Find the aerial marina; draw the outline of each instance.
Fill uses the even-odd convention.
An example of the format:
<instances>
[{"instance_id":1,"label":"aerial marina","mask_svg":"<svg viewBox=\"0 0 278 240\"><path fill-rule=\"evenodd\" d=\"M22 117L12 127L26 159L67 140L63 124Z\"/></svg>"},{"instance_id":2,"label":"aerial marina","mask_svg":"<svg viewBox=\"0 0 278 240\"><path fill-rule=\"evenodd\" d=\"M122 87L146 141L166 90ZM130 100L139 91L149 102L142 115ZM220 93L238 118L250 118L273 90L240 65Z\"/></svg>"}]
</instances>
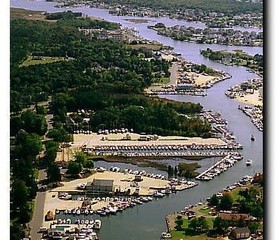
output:
<instances>
[{"instance_id":1,"label":"aerial marina","mask_svg":"<svg viewBox=\"0 0 278 240\"><path fill-rule=\"evenodd\" d=\"M17 216L17 208L25 212L17 198L16 191L26 184L28 199L33 199L33 211L29 206L26 212L26 218L20 217L10 224L15 236L17 221L25 222L25 239L85 239L89 240L128 239L131 235L133 240L150 239L185 239L191 234L202 239L220 239L219 236L229 239L240 230L256 239L262 239L263 230L262 163L262 138L263 126L262 111L263 85L261 76L255 71L247 71L245 66L227 65L204 58L200 53L207 45L181 41L157 34L150 26L161 23L170 28L183 29L193 26L196 30L203 23L202 28L221 25L239 28L238 33L254 37L257 46L240 45L236 47L258 55L262 53L262 41L260 33L247 28L258 24L253 15L240 15L235 23L216 13L209 14L193 11L170 13L162 9L157 12L160 18L154 17L155 12L150 8L140 8L102 3L94 3L89 7L85 2L75 1L64 3L37 1L37 6L24 0L12 1L11 6L42 10L42 13L30 12L26 22L12 21L12 33L14 44L19 44L15 37L30 29L38 32L30 49L31 54L13 67L11 132L12 153L11 157L12 173L11 197L15 203L11 217ZM215 235L214 221L218 218L226 219L234 217L247 217L239 227L233 223L219 235ZM39 85L30 85L30 97L26 96L28 88L23 81L29 74ZM49 17L42 25L38 20L33 26L27 24L33 14L37 19L39 13L42 19ZM252 200L252 207L243 212L241 203L247 199ZM210 45L214 49L230 49L234 47L217 43ZM57 23L65 27L59 34L55 32ZM208 223L192 229L195 219L197 225L203 223L203 216ZM35 163L31 172L28 168L30 159ZM222 201L233 198L228 208ZM44 30L45 37L40 37L40 27ZM29 176L22 177L24 171L29 171ZM54 45L48 41L52 33ZM48 44L40 44L43 39ZM38 188L33 189L33 181ZM33 214L28 220L30 210ZM226 29L219 31L226 34ZM251 192L256 192L255 199ZM43 77L37 78L39 72Z\"/></svg>"}]
</instances>

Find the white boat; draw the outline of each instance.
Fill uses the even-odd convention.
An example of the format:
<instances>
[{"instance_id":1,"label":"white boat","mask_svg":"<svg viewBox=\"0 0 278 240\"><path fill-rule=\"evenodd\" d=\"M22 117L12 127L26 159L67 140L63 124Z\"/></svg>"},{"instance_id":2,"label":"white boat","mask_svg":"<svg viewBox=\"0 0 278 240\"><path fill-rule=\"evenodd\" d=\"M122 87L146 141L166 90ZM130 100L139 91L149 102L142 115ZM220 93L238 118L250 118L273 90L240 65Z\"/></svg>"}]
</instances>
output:
<instances>
[{"instance_id":1,"label":"white boat","mask_svg":"<svg viewBox=\"0 0 278 240\"><path fill-rule=\"evenodd\" d=\"M94 229L100 229L101 227L101 220L97 219L96 219L94 223Z\"/></svg>"},{"instance_id":2,"label":"white boat","mask_svg":"<svg viewBox=\"0 0 278 240\"><path fill-rule=\"evenodd\" d=\"M161 235L161 239L167 239L171 238L171 234L166 232L162 232Z\"/></svg>"},{"instance_id":3,"label":"white boat","mask_svg":"<svg viewBox=\"0 0 278 240\"><path fill-rule=\"evenodd\" d=\"M246 166L250 166L252 163L252 159L251 161L250 159L246 161Z\"/></svg>"},{"instance_id":4,"label":"white boat","mask_svg":"<svg viewBox=\"0 0 278 240\"><path fill-rule=\"evenodd\" d=\"M155 192L153 196L159 198L165 197L164 196L164 194L159 192Z\"/></svg>"},{"instance_id":5,"label":"white boat","mask_svg":"<svg viewBox=\"0 0 278 240\"><path fill-rule=\"evenodd\" d=\"M118 209L117 207L109 207L109 210L111 214L116 214Z\"/></svg>"}]
</instances>

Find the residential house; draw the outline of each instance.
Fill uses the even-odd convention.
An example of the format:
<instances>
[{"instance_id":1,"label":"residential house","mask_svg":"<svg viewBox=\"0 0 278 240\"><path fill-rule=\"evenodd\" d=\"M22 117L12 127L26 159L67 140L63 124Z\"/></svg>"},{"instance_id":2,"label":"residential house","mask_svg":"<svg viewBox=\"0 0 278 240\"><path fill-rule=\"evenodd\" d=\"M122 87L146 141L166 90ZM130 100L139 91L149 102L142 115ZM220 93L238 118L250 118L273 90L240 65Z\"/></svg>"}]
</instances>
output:
<instances>
[{"instance_id":1,"label":"residential house","mask_svg":"<svg viewBox=\"0 0 278 240\"><path fill-rule=\"evenodd\" d=\"M232 239L246 239L250 237L251 233L248 227L244 227L242 228L234 228L231 232L229 238Z\"/></svg>"}]
</instances>

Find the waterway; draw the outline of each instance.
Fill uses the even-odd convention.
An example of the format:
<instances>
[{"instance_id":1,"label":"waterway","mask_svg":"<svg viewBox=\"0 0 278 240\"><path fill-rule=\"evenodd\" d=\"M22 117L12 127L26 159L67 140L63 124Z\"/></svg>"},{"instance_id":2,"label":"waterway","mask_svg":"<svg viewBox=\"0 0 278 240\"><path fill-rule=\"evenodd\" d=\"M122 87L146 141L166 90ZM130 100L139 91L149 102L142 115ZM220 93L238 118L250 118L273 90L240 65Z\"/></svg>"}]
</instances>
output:
<instances>
[{"instance_id":1,"label":"waterway","mask_svg":"<svg viewBox=\"0 0 278 240\"><path fill-rule=\"evenodd\" d=\"M224 71L231 74L232 78L217 84L207 91L207 97L196 97L183 95L163 96L173 100L185 102L187 101L198 102L207 109L219 112L228 122L227 128L234 132L237 141L244 146L241 152L244 156L244 160L237 163L233 167L209 182L199 182L198 186L191 189L173 194L166 198L139 206L135 208L114 216L103 218L103 226L100 232L100 236L102 240L148 240L160 239L160 232L166 229L165 216L170 213L183 209L185 205L192 204L203 201L208 197L229 185L239 180L245 175L252 175L256 172L262 172L263 168L263 133L258 130L252 123L248 117L238 110L239 101L227 98L224 93L229 87L258 76L256 74L248 72L245 67L231 66L226 66L209 60L205 58L200 54L200 50L210 47L215 50L227 50L240 49L252 55L258 54L262 54L263 50L261 47L245 47L217 45L215 44L211 45L190 43L173 40L163 36L157 35L155 31L147 28L148 25L153 25L160 21L167 26L176 25L196 26L203 27L201 23L188 23L184 21L176 20L165 18L148 18L152 22L138 24L127 21L125 19L135 17L117 16L110 15L106 10L83 7L70 9L55 8L55 3L51 2L18 0L11 0L11 7L23 8L33 10L52 12L67 10L79 11L89 16L101 17L106 20L120 23L124 27L135 28L141 37L151 40L155 40L172 47L176 53L180 53L186 60L205 65ZM244 166L246 159L253 159L253 164L249 167ZM249 141L252 133L255 137L255 142ZM130 167L123 164L122 167Z\"/></svg>"}]
</instances>

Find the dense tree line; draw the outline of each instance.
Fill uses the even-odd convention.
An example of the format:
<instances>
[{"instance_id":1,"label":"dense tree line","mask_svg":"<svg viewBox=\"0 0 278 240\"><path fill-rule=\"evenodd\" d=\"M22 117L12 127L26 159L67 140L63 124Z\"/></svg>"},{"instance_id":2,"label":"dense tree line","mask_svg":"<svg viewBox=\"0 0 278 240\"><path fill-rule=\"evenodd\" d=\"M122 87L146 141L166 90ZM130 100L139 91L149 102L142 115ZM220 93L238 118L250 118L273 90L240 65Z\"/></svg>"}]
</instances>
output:
<instances>
[{"instance_id":1,"label":"dense tree line","mask_svg":"<svg viewBox=\"0 0 278 240\"><path fill-rule=\"evenodd\" d=\"M11 186L10 201L11 205L10 208L11 212L10 216L11 222L11 239L14 240L21 239L24 235L24 228L25 224L31 220L31 215L32 211L30 203L35 196L36 195L37 187L35 176L35 172L33 166L36 161L36 157L42 149L42 145L40 137L35 133L29 133L25 130L21 130L16 134L15 144L11 150L11 160L10 164L11 170Z\"/></svg>"},{"instance_id":2,"label":"dense tree line","mask_svg":"<svg viewBox=\"0 0 278 240\"><path fill-rule=\"evenodd\" d=\"M21 113L23 114L16 116L12 116L10 121L11 125L10 124L11 135L16 135L20 129L24 129L26 131L30 133L35 133L41 136L45 133L47 129L47 125L46 121L45 116L44 114L39 114L31 110L27 110L23 112Z\"/></svg>"},{"instance_id":3,"label":"dense tree line","mask_svg":"<svg viewBox=\"0 0 278 240\"><path fill-rule=\"evenodd\" d=\"M262 12L262 3L255 3L242 1L230 0L225 1L221 0L175 0L171 1L163 0L156 0L152 1L146 0L131 0L127 2L123 0L119 1L113 0L106 0L103 2L110 3L117 3L122 4L129 5L133 7L149 7L153 9L163 9L168 10L174 13L185 8L196 9L200 9L206 12L212 11L217 12L222 12L228 14L253 13L254 12Z\"/></svg>"},{"instance_id":4,"label":"dense tree line","mask_svg":"<svg viewBox=\"0 0 278 240\"><path fill-rule=\"evenodd\" d=\"M68 12L64 12L48 13L46 15L46 19L50 20L67 19L71 19L83 16L81 12L77 12L67 11Z\"/></svg>"},{"instance_id":5,"label":"dense tree line","mask_svg":"<svg viewBox=\"0 0 278 240\"><path fill-rule=\"evenodd\" d=\"M200 112L202 108L199 104L189 103L178 103L149 98L142 95L113 95L92 91L87 91L76 92L72 94L59 94L54 96L52 108L56 116L59 120L65 121L67 111L75 111L81 108L94 110L90 117L89 125L82 125L83 118L75 118L77 124L78 122L80 127L72 128L75 126L68 126L68 131L78 130L82 129L96 131L100 129L112 129L124 127L134 129L135 132L143 132L162 135L176 135L209 137L211 127L208 122L202 120L193 115Z\"/></svg>"}]
</instances>

